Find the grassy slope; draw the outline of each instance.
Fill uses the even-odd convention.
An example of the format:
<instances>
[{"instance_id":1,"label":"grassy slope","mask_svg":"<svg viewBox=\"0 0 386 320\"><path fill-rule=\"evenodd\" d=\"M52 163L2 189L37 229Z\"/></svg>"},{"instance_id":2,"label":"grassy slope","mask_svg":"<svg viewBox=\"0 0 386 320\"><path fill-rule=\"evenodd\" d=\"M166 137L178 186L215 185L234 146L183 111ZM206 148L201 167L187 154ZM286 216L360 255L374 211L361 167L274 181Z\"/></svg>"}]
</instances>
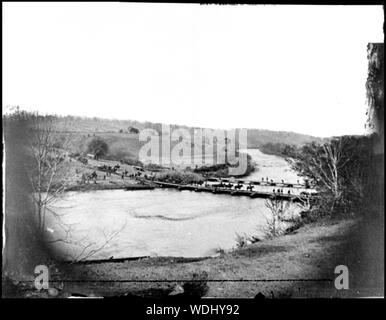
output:
<instances>
[{"instance_id":1,"label":"grassy slope","mask_svg":"<svg viewBox=\"0 0 386 320\"><path fill-rule=\"evenodd\" d=\"M226 253L216 257L194 262L184 263L175 258L149 258L136 261L130 261L119 263L102 263L94 265L75 265L65 274L72 279L78 279L77 274L81 279L142 280L167 279L190 280L193 274L206 272L209 279L229 280L234 279L334 279L334 267L342 263L350 267L350 290L336 290L332 281L326 281L306 282L302 281L242 282L208 282L209 288L205 296L210 297L254 297L259 291L267 297L335 297L379 295L383 295L383 285L374 273L362 276L369 267L365 265L370 262L368 258L368 247L364 247L359 236L375 225L364 227L362 221L348 219L332 222L311 224L300 228L295 233L274 239L256 243L230 253ZM65 295L71 292L109 296L114 295L121 295L129 293L141 296L158 295L167 295L176 284L183 282L161 283L154 282L148 283L123 282L109 283L88 283L66 283L63 293ZM379 243L376 250L383 247L383 243ZM369 291L362 286L373 288ZM65 275L55 275L62 279ZM367 279L375 279L372 283ZM379 234L374 233L374 238ZM364 254L362 248L366 249Z\"/></svg>"},{"instance_id":2,"label":"grassy slope","mask_svg":"<svg viewBox=\"0 0 386 320\"><path fill-rule=\"evenodd\" d=\"M123 159L124 160L134 159L138 159L138 151L140 147L140 143L138 137L139 136L135 134L102 132L104 133L84 133L72 134L72 146L71 151L75 153L87 153L87 147L91 140L96 136L100 136L105 140L109 147L109 156L111 156L117 160Z\"/></svg>"}]
</instances>

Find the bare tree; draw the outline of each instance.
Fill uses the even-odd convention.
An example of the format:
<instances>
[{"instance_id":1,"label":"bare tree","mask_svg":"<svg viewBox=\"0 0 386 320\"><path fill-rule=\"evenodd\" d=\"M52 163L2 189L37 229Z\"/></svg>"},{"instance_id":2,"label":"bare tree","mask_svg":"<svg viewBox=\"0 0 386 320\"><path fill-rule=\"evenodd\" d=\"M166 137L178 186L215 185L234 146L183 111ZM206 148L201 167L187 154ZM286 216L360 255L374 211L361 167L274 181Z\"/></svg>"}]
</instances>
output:
<instances>
[{"instance_id":1,"label":"bare tree","mask_svg":"<svg viewBox=\"0 0 386 320\"><path fill-rule=\"evenodd\" d=\"M109 233L108 232L107 234L105 230L102 231L104 239L101 243L97 243L93 241L88 240L86 245L81 244L82 248L80 252L76 255L71 255L71 260L73 263L87 260L91 257L103 250L108 244L126 228L127 222L125 222L120 228ZM79 244L84 242L83 239Z\"/></svg>"},{"instance_id":2,"label":"bare tree","mask_svg":"<svg viewBox=\"0 0 386 320\"><path fill-rule=\"evenodd\" d=\"M284 202L283 200L275 196L266 200L265 201L265 206L270 210L270 217L266 218L266 222L265 233L268 238L273 238L278 236L282 234L283 230L283 226L282 224L283 218L288 210L289 204Z\"/></svg>"},{"instance_id":3,"label":"bare tree","mask_svg":"<svg viewBox=\"0 0 386 320\"><path fill-rule=\"evenodd\" d=\"M34 114L30 116L29 135L29 141L28 145L31 158L26 165L29 178L33 191L33 197L36 207L39 230L42 232L45 226L47 207L62 195L66 188L70 183L72 176L69 171L68 164L69 159L68 155L71 139L71 135L62 133L55 130L52 117Z\"/></svg>"},{"instance_id":4,"label":"bare tree","mask_svg":"<svg viewBox=\"0 0 386 320\"><path fill-rule=\"evenodd\" d=\"M353 146L352 141L347 137L340 137L334 138L329 141L322 144L315 143L311 143L304 146L299 150L292 152L287 159L293 169L301 175L310 179L312 183L320 192L325 194L326 198L331 198L332 210L334 205L342 200L345 184L343 172L344 173L347 166L355 156L357 150Z\"/></svg>"},{"instance_id":5,"label":"bare tree","mask_svg":"<svg viewBox=\"0 0 386 320\"><path fill-rule=\"evenodd\" d=\"M44 239L44 233L45 235L47 212L55 219L55 225L59 227L63 236L47 241L50 244L62 242L61 243L83 247L78 255L71 257L72 261L79 261L86 260L100 251L108 245L110 241L118 235L126 226L107 234L103 231L104 240L99 244L86 237L75 242L72 236L73 226L64 221L61 215L56 212L52 205L62 196L64 192L73 182L74 177L69 165L69 152L73 138L71 134L56 130L53 117L34 114L31 116L29 129L30 133L28 146L31 159L27 164L27 170L33 191L33 198L36 208L39 230Z\"/></svg>"}]
</instances>

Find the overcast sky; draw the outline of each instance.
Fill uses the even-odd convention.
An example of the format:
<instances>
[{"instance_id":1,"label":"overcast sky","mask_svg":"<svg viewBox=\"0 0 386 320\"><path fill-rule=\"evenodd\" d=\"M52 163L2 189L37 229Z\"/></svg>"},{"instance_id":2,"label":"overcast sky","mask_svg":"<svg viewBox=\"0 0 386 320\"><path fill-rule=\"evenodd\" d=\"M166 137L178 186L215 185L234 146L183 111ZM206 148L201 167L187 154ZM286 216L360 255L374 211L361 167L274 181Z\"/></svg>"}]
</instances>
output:
<instances>
[{"instance_id":1,"label":"overcast sky","mask_svg":"<svg viewBox=\"0 0 386 320\"><path fill-rule=\"evenodd\" d=\"M3 108L18 105L23 109L36 110L46 113L67 114L170 123L219 128L245 127L292 131L320 136L363 133L365 120L365 84L367 73L366 46L368 42L383 42L383 12L381 6L207 6L178 4L88 3L53 3L49 4L3 3Z\"/></svg>"}]
</instances>

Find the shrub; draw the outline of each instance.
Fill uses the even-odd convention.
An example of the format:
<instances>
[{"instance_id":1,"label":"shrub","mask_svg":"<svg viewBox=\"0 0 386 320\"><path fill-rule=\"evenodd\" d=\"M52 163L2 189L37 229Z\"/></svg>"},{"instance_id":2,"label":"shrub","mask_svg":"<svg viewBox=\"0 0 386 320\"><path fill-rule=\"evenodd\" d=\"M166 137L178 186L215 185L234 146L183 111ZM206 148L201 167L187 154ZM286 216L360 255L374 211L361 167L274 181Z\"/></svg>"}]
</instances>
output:
<instances>
[{"instance_id":1,"label":"shrub","mask_svg":"<svg viewBox=\"0 0 386 320\"><path fill-rule=\"evenodd\" d=\"M128 126L128 131L129 133L138 134L139 133L139 129L138 129L135 127L130 126L129 128Z\"/></svg>"},{"instance_id":2,"label":"shrub","mask_svg":"<svg viewBox=\"0 0 386 320\"><path fill-rule=\"evenodd\" d=\"M167 171L169 172L162 172L157 174L156 176L156 180L165 182L169 182L185 184L191 184L189 183L204 181L203 177L202 176L195 173L185 172L171 171Z\"/></svg>"},{"instance_id":3,"label":"shrub","mask_svg":"<svg viewBox=\"0 0 386 320\"><path fill-rule=\"evenodd\" d=\"M107 154L108 150L108 145L103 139L99 137L96 137L92 139L88 145L88 149L87 147L88 152L94 154L95 158L97 159L102 156L104 156Z\"/></svg>"},{"instance_id":4,"label":"shrub","mask_svg":"<svg viewBox=\"0 0 386 320\"><path fill-rule=\"evenodd\" d=\"M241 235L241 234L236 233L236 247L238 248L242 248L246 246L247 245L255 243L261 241L261 239L255 236L249 236L246 234L245 233Z\"/></svg>"},{"instance_id":5,"label":"shrub","mask_svg":"<svg viewBox=\"0 0 386 320\"><path fill-rule=\"evenodd\" d=\"M237 248L241 248L245 247L248 243L248 236L245 234L240 234L236 233L236 246Z\"/></svg>"},{"instance_id":6,"label":"shrub","mask_svg":"<svg viewBox=\"0 0 386 320\"><path fill-rule=\"evenodd\" d=\"M281 235L285 232L285 228L283 222L283 218L286 214L289 208L288 203L285 204L283 200L277 198L276 196L265 201L265 206L270 210L270 216L266 218L266 225L264 229L265 234L267 238L274 238Z\"/></svg>"},{"instance_id":7,"label":"shrub","mask_svg":"<svg viewBox=\"0 0 386 320\"><path fill-rule=\"evenodd\" d=\"M194 273L192 276L192 280L190 281L185 282L182 287L183 287L184 291L184 295L194 297L201 297L205 295L208 292L209 288L207 283L208 277L207 271L203 271L199 273Z\"/></svg>"}]
</instances>

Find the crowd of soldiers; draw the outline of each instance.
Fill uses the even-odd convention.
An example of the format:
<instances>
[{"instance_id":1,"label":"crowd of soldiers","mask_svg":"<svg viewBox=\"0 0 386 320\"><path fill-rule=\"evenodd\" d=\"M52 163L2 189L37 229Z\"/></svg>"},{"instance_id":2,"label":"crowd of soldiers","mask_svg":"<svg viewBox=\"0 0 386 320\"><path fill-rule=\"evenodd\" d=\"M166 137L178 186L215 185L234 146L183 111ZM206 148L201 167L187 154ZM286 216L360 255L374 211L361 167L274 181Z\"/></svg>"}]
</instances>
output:
<instances>
[{"instance_id":1,"label":"crowd of soldiers","mask_svg":"<svg viewBox=\"0 0 386 320\"><path fill-rule=\"evenodd\" d=\"M104 180L113 173L121 175L121 179L125 179L127 177L133 179L142 176L142 173L139 171L129 174L129 171L126 169L119 173L117 171L121 168L119 164L112 166L108 166L105 164L98 167L99 170L104 172L103 179ZM242 189L243 185L242 181L233 184L229 182L225 183L226 182L220 180L220 183L209 185L208 182L200 181L191 182L194 185L198 185L200 186L204 184L205 187L222 188L226 188L231 189L238 190ZM82 173L80 184L89 184L92 180L95 183L97 183L98 174L94 171L90 174ZM284 194L284 190L281 188L275 189L274 187L273 192L275 194ZM262 181L276 185L273 180L267 177L262 179ZM247 191L253 191L255 186L251 183L245 187ZM143 177L146 179L154 180L155 176L151 172L150 177L143 173ZM291 190L288 190L288 194L291 194ZM284 184L284 180L280 181Z\"/></svg>"},{"instance_id":2,"label":"crowd of soldiers","mask_svg":"<svg viewBox=\"0 0 386 320\"><path fill-rule=\"evenodd\" d=\"M120 165L118 164L114 166L108 166L104 164L104 165L98 167L98 171L99 170L105 173L103 175L103 180L107 180L105 179L110 176L114 173L116 174L120 174L121 178L124 179L125 177L134 178L134 179L142 175L142 173L138 171L131 174L129 174L129 171L125 169L120 173L118 173L118 169L120 169ZM84 184L89 184L92 180L96 185L97 181L98 175L95 170L90 174L91 173L82 173L81 178L81 180L77 183ZM76 172L78 175L79 171L77 168ZM146 174L144 178L147 178Z\"/></svg>"},{"instance_id":3,"label":"crowd of soldiers","mask_svg":"<svg viewBox=\"0 0 386 320\"><path fill-rule=\"evenodd\" d=\"M284 190L282 189L276 189L278 190L273 189L273 193L283 194L284 192ZM291 194L291 190L287 190L289 191L286 193Z\"/></svg>"},{"instance_id":4,"label":"crowd of soldiers","mask_svg":"<svg viewBox=\"0 0 386 320\"><path fill-rule=\"evenodd\" d=\"M94 181L95 184L98 176L95 170L90 174L88 174L82 173L81 178L81 184L88 184L92 181Z\"/></svg>"},{"instance_id":5,"label":"crowd of soldiers","mask_svg":"<svg viewBox=\"0 0 386 320\"><path fill-rule=\"evenodd\" d=\"M99 170L104 171L105 171L107 176L111 176L112 173L116 173L117 171L120 167L120 165L118 164L114 166L108 166L104 164L103 166L98 167Z\"/></svg>"},{"instance_id":6,"label":"crowd of soldiers","mask_svg":"<svg viewBox=\"0 0 386 320\"><path fill-rule=\"evenodd\" d=\"M205 183L205 187L221 188L225 188L238 190L242 189L244 184L240 181L236 184L229 183L225 183L221 180L220 183L209 185L206 181ZM273 192L275 194L284 194L284 189L282 188L275 189L274 187ZM254 191L253 190L255 186L251 183L250 183L246 186L246 190L250 191ZM192 182L193 185L201 185L205 182L201 181L199 182ZM273 183L273 180L269 180L268 177L266 179L262 178L263 181L267 181ZM291 190L287 190L287 194L291 194ZM280 181L284 184L284 179ZM288 185L291 186L293 185Z\"/></svg>"}]
</instances>

